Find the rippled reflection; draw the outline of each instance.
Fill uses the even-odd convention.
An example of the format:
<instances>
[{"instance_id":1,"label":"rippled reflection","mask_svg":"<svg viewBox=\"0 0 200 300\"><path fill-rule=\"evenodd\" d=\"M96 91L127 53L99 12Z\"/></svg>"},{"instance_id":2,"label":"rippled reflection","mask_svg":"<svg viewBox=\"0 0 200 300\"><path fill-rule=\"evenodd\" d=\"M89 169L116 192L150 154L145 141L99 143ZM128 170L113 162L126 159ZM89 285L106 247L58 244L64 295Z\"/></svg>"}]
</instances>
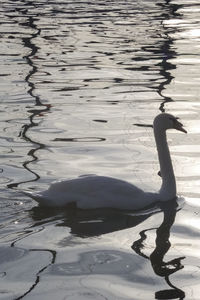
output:
<instances>
[{"instance_id":1,"label":"rippled reflection","mask_svg":"<svg viewBox=\"0 0 200 300\"><path fill-rule=\"evenodd\" d=\"M31 217L36 221L36 225L40 224L44 224L49 221L49 218L54 218L61 221L57 226L65 226L70 227L71 233L79 237L90 237L98 236L104 234L129 228L136 226L143 221L156 212L159 211L159 207L152 207L151 209L143 211L139 213L128 212L124 211L120 212L121 211L111 209L83 210L78 210L73 207L63 213L63 210L50 209L39 207L34 207L31 212Z\"/></svg>"},{"instance_id":2,"label":"rippled reflection","mask_svg":"<svg viewBox=\"0 0 200 300\"><path fill-rule=\"evenodd\" d=\"M179 257L171 260L167 262L164 262L164 257L169 250L171 245L169 240L170 236L170 230L175 221L177 210L177 205L174 201L165 204L163 208L164 217L162 223L159 227L156 232L156 246L154 250L149 257L143 253L144 249L144 244L146 237L147 239L146 232L153 229L143 230L140 234L141 238L133 243L132 249L141 256L145 258L150 259L152 267L154 271L157 275L165 278L166 282L171 288L170 290L164 290L155 292L155 299L185 299L185 293L180 289L171 283L170 275L184 268L180 261L186 257Z\"/></svg>"},{"instance_id":3,"label":"rippled reflection","mask_svg":"<svg viewBox=\"0 0 200 300\"><path fill-rule=\"evenodd\" d=\"M173 41L165 27L164 20L181 16L177 12L181 5L171 4L170 2L153 4L145 1L141 5L137 0L135 3L122 1L117 5L112 1L107 4L101 1L94 2L54 3L53 8L50 4L31 1L23 8L23 2L12 11L5 1L4 8L6 16L12 25L13 19L21 29L17 38L28 52L22 56L30 69L24 79L28 86L27 94L32 98L33 108L26 107L30 122L23 125L19 135L35 147L26 153L30 158L21 165L32 174L30 179L8 184L8 187L15 187L22 183L36 181L43 177L43 159L40 154L40 163L36 164L39 152L47 154L50 161L54 160L47 147L55 148L51 141L88 141L85 132L101 132L100 139L110 144L110 130L113 131L113 125L120 121L120 115L123 110L127 119L136 117L140 111L135 115L132 109L138 100L144 103L142 110L148 102L161 101L160 110L165 111L164 106L166 102L172 101L171 97L166 96L161 93L172 80L171 70L177 66L169 60L176 57L176 52L173 48ZM108 124L107 133L99 127L91 124L90 115L104 118ZM42 120L43 128L50 128L47 138L40 129ZM120 105L119 109L108 108L111 105ZM52 173L45 162L47 168L45 176ZM51 18L55 20L55 24L51 23ZM73 169L68 176L73 176ZM57 153L59 156L59 149L55 149ZM79 171L84 174L84 169ZM22 34L22 28L26 35ZM112 114L117 116L113 119ZM88 114L84 115L87 109ZM154 111L151 114L153 119Z\"/></svg>"},{"instance_id":4,"label":"rippled reflection","mask_svg":"<svg viewBox=\"0 0 200 300\"><path fill-rule=\"evenodd\" d=\"M133 299L133 294L137 299L163 298L198 298L199 294L199 196L200 145L199 64L199 1L170 0L148 1L110 1L98 0L84 1L1 0L0 11L1 22L0 31L1 48L0 53L0 142L0 166L1 248L2 266L0 287L6 297L19 299L26 295L38 295L57 298L80 299ZM152 120L159 111L166 111L180 116L188 132L187 140L175 132L168 135L176 175L178 190L185 198L185 207L176 215L175 209L164 210L164 221L161 212L135 215L112 212L81 213L71 209L68 213L39 210L32 201L16 192L26 188L44 190L53 180L73 178L87 174L104 175L135 182L139 187L159 181L157 159L152 132ZM66 274L70 288L60 291ZM153 228L157 228L156 245L151 246L151 239L155 240ZM174 258L164 261L168 250L172 251ZM47 291L46 279L52 284ZM132 242L135 253L130 249Z\"/></svg>"},{"instance_id":5,"label":"rippled reflection","mask_svg":"<svg viewBox=\"0 0 200 300\"><path fill-rule=\"evenodd\" d=\"M185 292L174 284L170 278L171 275L183 269L182 260L186 257L173 258L165 263L164 258L171 246L170 240L170 232L175 220L176 215L179 208L176 202L170 201L162 206L162 211L164 216L162 221L158 228L151 228L140 231L141 238L133 242L132 249L143 258L150 260L154 273L159 276L163 277L170 289L165 289L155 292L155 299L185 299ZM60 227L69 227L73 235L84 238L97 236L133 227L143 222L153 214L160 211L153 209L136 214L129 212L121 212L113 210L104 210L82 211L72 210L65 213L57 211L57 216L52 209L47 210L39 207L32 210L31 214L36 222L36 226L44 224L49 221L49 217L54 215L57 220L63 220L56 225ZM142 280L141 272L144 272L143 276L145 279L145 267L141 265L146 263L141 260L140 267L136 264L136 259L134 255L126 254L122 251L110 250L102 250L88 251L81 253L78 261L66 263L55 263L49 271L49 274L56 274L56 276L83 276L92 274L96 276L102 274L111 276L116 275L120 278L126 277L132 283L134 288L136 282ZM147 237L147 232L156 230L156 243L155 248L149 257L146 253L148 246L145 246ZM59 244L65 247L73 244L70 238L66 236ZM151 274L148 280L152 281ZM112 276L108 279L112 281Z\"/></svg>"}]
</instances>

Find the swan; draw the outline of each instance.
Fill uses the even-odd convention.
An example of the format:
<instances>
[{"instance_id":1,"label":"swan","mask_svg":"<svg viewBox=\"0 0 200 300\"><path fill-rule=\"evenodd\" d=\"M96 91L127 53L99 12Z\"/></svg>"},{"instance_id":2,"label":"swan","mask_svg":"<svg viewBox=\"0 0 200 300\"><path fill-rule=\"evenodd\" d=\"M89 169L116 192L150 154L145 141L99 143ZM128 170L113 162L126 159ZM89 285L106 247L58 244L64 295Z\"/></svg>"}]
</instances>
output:
<instances>
[{"instance_id":1,"label":"swan","mask_svg":"<svg viewBox=\"0 0 200 300\"><path fill-rule=\"evenodd\" d=\"M28 191L24 193L38 202L40 206L59 207L63 207L68 205L75 204L77 208L84 209L109 208L135 210L142 209L157 201L167 201L176 198L176 183L171 159L166 136L166 129L175 129L187 133L187 132L177 118L170 114L166 113L161 113L155 117L153 124L154 133L160 166L160 174L162 182L160 190L157 192L146 192L134 185L128 182L114 178L103 176L92 175L79 177L75 179L57 182L50 185L49 189L42 192L36 193Z\"/></svg>"}]
</instances>

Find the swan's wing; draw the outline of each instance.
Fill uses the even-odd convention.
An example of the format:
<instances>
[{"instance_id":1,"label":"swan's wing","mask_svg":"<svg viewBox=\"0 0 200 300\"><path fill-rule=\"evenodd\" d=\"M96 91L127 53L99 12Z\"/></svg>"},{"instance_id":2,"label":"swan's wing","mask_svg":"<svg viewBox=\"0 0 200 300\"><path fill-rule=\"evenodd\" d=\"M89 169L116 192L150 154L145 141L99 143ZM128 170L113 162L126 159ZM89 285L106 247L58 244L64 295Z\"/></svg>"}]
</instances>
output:
<instances>
[{"instance_id":1,"label":"swan's wing","mask_svg":"<svg viewBox=\"0 0 200 300\"><path fill-rule=\"evenodd\" d=\"M87 209L104 208L106 207L122 209L139 209L145 207L151 203L156 201L154 194L146 193L141 189L125 181L114 178L101 176L89 176L87 177L82 177L75 179L54 183L50 186L48 190L39 193L27 192L23 192L27 195L36 201L41 205L46 206L50 206L59 207L66 206L72 203L76 203L77 208Z\"/></svg>"}]
</instances>

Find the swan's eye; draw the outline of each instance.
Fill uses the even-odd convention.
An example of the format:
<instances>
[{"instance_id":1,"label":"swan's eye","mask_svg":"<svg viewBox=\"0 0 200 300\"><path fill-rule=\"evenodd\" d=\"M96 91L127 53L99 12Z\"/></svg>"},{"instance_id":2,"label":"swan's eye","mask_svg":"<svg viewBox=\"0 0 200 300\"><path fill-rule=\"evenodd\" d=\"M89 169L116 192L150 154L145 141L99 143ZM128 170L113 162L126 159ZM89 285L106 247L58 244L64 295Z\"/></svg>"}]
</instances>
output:
<instances>
[{"instance_id":1,"label":"swan's eye","mask_svg":"<svg viewBox=\"0 0 200 300\"><path fill-rule=\"evenodd\" d=\"M169 118L174 124L177 120L177 118Z\"/></svg>"},{"instance_id":2,"label":"swan's eye","mask_svg":"<svg viewBox=\"0 0 200 300\"><path fill-rule=\"evenodd\" d=\"M171 121L172 119L173 125L173 126L175 129L180 128L184 127L183 126L183 124L177 120L181 119L177 117L178 118L173 117L175 118L170 118Z\"/></svg>"},{"instance_id":3,"label":"swan's eye","mask_svg":"<svg viewBox=\"0 0 200 300\"><path fill-rule=\"evenodd\" d=\"M177 124L178 123L182 125L178 120L181 118L175 117L174 118L170 118L171 121L172 119L173 124Z\"/></svg>"}]
</instances>

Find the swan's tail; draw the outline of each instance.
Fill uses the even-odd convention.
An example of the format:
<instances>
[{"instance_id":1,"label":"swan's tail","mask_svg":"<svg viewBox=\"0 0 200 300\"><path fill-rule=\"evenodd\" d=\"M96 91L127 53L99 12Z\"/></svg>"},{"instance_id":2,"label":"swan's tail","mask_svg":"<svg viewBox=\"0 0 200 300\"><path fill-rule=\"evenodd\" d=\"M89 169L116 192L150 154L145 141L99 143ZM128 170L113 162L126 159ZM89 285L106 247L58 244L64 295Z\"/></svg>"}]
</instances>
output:
<instances>
[{"instance_id":1,"label":"swan's tail","mask_svg":"<svg viewBox=\"0 0 200 300\"><path fill-rule=\"evenodd\" d=\"M42 195L42 194L30 191L22 191L23 193L24 194L29 197L36 201L37 202L41 204L42 203L46 201L45 197Z\"/></svg>"}]
</instances>

